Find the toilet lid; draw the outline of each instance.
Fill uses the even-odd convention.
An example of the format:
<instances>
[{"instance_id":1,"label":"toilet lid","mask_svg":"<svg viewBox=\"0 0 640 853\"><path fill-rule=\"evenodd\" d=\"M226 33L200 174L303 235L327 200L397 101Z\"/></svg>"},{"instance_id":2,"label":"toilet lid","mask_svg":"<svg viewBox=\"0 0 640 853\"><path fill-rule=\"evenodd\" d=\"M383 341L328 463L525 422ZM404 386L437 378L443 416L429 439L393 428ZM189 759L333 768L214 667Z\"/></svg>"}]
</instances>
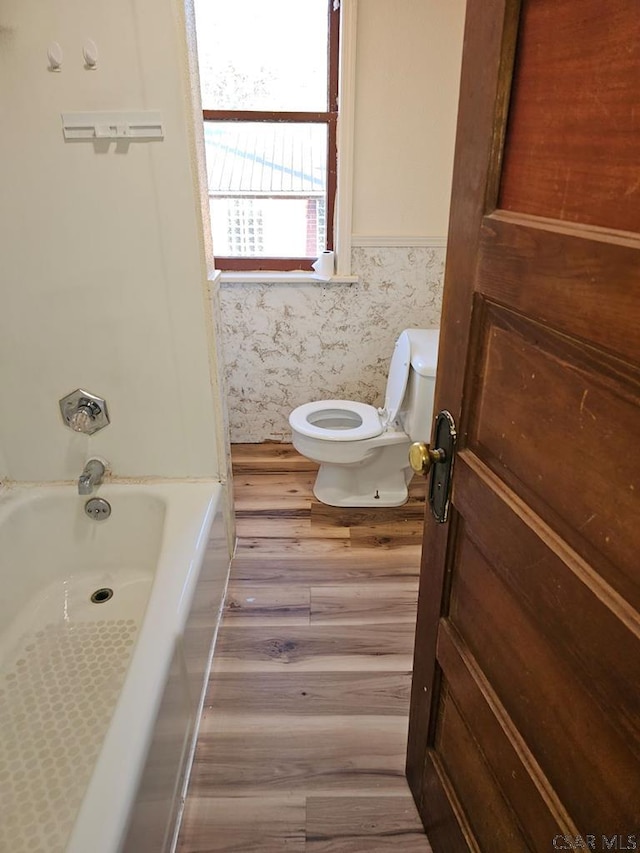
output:
<instances>
[{"instance_id":1,"label":"toilet lid","mask_svg":"<svg viewBox=\"0 0 640 853\"><path fill-rule=\"evenodd\" d=\"M408 381L411 355L411 347L409 337L405 329L400 335L397 340L391 360L385 395L384 409L382 415L385 425L393 422L396 418L404 397Z\"/></svg>"}]
</instances>

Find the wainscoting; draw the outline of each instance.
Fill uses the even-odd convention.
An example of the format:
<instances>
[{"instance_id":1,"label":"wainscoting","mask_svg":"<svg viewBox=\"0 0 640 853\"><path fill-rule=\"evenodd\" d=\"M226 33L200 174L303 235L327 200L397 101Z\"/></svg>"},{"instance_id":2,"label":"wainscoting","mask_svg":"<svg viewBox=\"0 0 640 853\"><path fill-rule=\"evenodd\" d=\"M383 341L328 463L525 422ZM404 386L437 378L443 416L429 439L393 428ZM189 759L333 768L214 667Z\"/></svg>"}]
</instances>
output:
<instances>
[{"instance_id":1,"label":"wainscoting","mask_svg":"<svg viewBox=\"0 0 640 853\"><path fill-rule=\"evenodd\" d=\"M229 851L272 853L430 853L404 775L408 711L425 484L417 482L405 507L377 510L338 510L318 503L311 492L316 468L285 444L270 444L233 447L238 545L203 716L178 851L182 853Z\"/></svg>"},{"instance_id":2,"label":"wainscoting","mask_svg":"<svg viewBox=\"0 0 640 853\"><path fill-rule=\"evenodd\" d=\"M438 327L440 322L445 254L444 240L441 245L357 247L352 250L352 272L359 277L357 283L311 282L301 284L223 283L219 291L231 442L290 441L288 415L295 406L317 399L352 399L375 405L383 404L388 367L397 335L406 327Z\"/></svg>"}]
</instances>

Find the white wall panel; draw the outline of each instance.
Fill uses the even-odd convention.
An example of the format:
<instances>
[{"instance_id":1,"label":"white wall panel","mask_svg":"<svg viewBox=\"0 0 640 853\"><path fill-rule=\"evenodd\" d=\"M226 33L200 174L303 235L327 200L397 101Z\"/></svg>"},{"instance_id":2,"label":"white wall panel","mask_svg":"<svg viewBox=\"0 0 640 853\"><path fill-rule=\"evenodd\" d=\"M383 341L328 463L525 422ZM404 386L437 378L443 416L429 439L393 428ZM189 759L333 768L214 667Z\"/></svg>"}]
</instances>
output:
<instances>
[{"instance_id":1,"label":"white wall panel","mask_svg":"<svg viewBox=\"0 0 640 853\"><path fill-rule=\"evenodd\" d=\"M218 473L215 417L206 324L211 321L205 308L205 271L201 219L193 163L193 116L189 106L184 27L179 6L171 0L111 0L107 4L80 0L4 0L0 14L0 156L4 167L0 205L1 282L0 297L0 444L6 461L1 474L13 479L44 480L76 477L88 453L106 456L117 475L214 476ZM64 142L60 116L61 112L160 109L165 123L165 140L155 142ZM91 438L76 436L61 424L57 399L80 386L107 398L113 423ZM98 67L93 72L84 68L81 45L88 36L98 47ZM60 73L47 69L47 45L58 41L65 55Z\"/></svg>"}]
</instances>

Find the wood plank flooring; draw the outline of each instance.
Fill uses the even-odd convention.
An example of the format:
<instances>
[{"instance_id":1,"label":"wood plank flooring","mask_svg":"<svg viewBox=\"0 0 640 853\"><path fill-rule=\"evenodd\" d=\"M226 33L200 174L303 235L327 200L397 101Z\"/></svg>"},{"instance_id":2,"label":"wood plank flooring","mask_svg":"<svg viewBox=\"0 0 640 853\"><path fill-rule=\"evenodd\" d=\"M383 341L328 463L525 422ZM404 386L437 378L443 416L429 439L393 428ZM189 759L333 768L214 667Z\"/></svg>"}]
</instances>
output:
<instances>
[{"instance_id":1,"label":"wood plank flooring","mask_svg":"<svg viewBox=\"0 0 640 853\"><path fill-rule=\"evenodd\" d=\"M286 444L234 445L233 454L238 543L204 711L177 853L259 853L426 853L430 851L404 777L408 709L425 485L413 484L410 501L402 508L366 510L333 509L316 502L312 490L316 468Z\"/></svg>"}]
</instances>

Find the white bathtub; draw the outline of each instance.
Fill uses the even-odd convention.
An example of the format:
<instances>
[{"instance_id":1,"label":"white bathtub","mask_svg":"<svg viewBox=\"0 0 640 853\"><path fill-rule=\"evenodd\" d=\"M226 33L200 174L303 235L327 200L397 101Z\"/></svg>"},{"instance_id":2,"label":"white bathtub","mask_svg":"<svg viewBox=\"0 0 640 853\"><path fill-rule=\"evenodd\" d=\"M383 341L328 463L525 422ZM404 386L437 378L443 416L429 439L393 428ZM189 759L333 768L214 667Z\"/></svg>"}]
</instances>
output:
<instances>
[{"instance_id":1,"label":"white bathtub","mask_svg":"<svg viewBox=\"0 0 640 853\"><path fill-rule=\"evenodd\" d=\"M15 487L0 489L0 849L9 853L119 853L160 853L171 848L212 648L228 573L229 555L222 504L224 488L216 483L190 482L146 485L103 485L96 494L110 502L113 514L105 521L91 520L83 510L87 500L69 486ZM91 594L102 588L113 590L113 596L102 603L91 603Z\"/></svg>"}]
</instances>

